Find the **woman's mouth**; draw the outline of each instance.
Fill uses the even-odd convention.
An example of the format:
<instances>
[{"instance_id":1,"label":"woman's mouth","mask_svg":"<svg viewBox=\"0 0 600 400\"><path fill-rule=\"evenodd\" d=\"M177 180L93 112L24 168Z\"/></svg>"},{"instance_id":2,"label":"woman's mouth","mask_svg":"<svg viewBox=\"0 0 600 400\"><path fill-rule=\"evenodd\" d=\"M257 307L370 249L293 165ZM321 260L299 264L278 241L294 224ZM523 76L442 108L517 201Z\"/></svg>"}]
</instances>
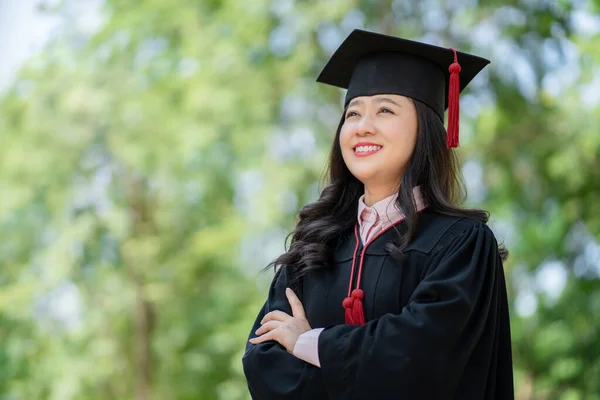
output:
<instances>
[{"instance_id":1,"label":"woman's mouth","mask_svg":"<svg viewBox=\"0 0 600 400\"><path fill-rule=\"evenodd\" d=\"M354 148L354 154L358 157L363 157L368 156L374 154L379 151L382 147L383 146L373 145L366 145L362 146L358 146Z\"/></svg>"}]
</instances>

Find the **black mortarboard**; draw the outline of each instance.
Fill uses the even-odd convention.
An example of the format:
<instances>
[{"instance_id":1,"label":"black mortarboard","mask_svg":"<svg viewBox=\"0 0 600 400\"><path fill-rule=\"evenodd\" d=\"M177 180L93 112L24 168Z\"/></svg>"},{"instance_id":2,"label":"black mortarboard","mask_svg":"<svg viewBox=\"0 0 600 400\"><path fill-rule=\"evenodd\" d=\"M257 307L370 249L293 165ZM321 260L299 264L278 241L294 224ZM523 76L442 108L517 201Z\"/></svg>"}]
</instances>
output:
<instances>
[{"instance_id":1,"label":"black mortarboard","mask_svg":"<svg viewBox=\"0 0 600 400\"><path fill-rule=\"evenodd\" d=\"M355 29L344 41L334 53L317 78L319 82L347 89L345 100L345 107L354 97L381 94L397 94L413 98L424 103L434 110L443 121L445 108L449 108L447 144L449 148L458 146L459 94L467 85L490 61L480 57L446 48L367 31Z\"/></svg>"}]
</instances>

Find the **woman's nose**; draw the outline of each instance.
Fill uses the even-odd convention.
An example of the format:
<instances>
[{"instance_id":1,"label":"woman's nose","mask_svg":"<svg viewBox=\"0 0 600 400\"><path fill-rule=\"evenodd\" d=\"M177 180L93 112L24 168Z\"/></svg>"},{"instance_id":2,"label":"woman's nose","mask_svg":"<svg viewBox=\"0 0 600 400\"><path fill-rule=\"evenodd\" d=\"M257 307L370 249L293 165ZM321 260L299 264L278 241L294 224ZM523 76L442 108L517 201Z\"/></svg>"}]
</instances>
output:
<instances>
[{"instance_id":1,"label":"woman's nose","mask_svg":"<svg viewBox=\"0 0 600 400\"><path fill-rule=\"evenodd\" d=\"M371 118L367 116L363 117L362 117L356 128L356 133L358 136L362 136L371 135L375 133L375 127Z\"/></svg>"}]
</instances>

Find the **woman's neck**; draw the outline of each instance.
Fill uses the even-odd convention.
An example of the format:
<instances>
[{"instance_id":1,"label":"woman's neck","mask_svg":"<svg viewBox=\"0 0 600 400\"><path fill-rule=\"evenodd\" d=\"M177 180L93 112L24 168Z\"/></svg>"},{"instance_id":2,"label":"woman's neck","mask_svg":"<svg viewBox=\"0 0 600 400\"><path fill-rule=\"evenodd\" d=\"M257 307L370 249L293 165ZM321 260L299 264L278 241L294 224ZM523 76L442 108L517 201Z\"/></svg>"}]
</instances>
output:
<instances>
[{"instance_id":1,"label":"woman's neck","mask_svg":"<svg viewBox=\"0 0 600 400\"><path fill-rule=\"evenodd\" d=\"M374 188L365 186L364 198L363 200L365 204L369 207L371 207L378 202L394 194L398 193L399 187L393 188Z\"/></svg>"}]
</instances>

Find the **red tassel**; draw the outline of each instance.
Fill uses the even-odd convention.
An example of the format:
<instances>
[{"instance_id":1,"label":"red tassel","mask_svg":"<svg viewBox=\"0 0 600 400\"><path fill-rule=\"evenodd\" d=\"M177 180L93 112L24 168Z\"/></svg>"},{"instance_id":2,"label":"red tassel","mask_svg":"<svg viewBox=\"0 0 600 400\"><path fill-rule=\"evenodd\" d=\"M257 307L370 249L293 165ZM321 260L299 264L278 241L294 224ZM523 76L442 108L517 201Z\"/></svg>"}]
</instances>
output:
<instances>
[{"instance_id":1,"label":"red tassel","mask_svg":"<svg viewBox=\"0 0 600 400\"><path fill-rule=\"evenodd\" d=\"M345 309L345 323L348 324L354 324L352 314L352 310L355 300L351 297L346 297L343 302L343 306Z\"/></svg>"},{"instance_id":2,"label":"red tassel","mask_svg":"<svg viewBox=\"0 0 600 400\"><path fill-rule=\"evenodd\" d=\"M455 148L459 146L459 106L460 84L460 80L459 75L461 71L461 67L458 63L456 49L451 49L454 53L454 62L449 67L450 76L448 98L448 117L447 140L447 148Z\"/></svg>"},{"instance_id":3,"label":"red tassel","mask_svg":"<svg viewBox=\"0 0 600 400\"><path fill-rule=\"evenodd\" d=\"M355 289L352 293L353 302L352 309L352 318L354 324L363 325L365 324L364 309L362 299L364 298L364 294L363 290L359 289Z\"/></svg>"}]
</instances>

